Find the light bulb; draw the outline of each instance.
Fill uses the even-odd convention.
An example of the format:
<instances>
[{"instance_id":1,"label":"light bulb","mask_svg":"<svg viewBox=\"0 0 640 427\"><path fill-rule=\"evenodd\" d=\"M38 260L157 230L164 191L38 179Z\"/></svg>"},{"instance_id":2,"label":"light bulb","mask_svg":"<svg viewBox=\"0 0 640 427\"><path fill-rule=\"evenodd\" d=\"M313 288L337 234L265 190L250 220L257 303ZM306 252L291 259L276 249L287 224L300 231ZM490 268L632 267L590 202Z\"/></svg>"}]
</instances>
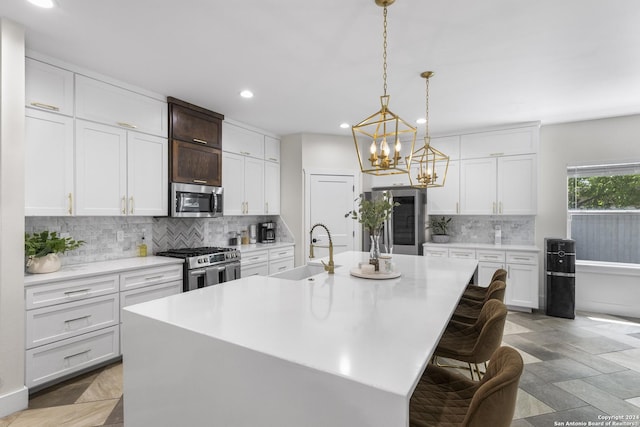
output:
<instances>
[{"instance_id":1,"label":"light bulb","mask_svg":"<svg viewBox=\"0 0 640 427\"><path fill-rule=\"evenodd\" d=\"M377 149L375 141L373 141L370 146L370 152L371 154L375 154L376 152L376 147Z\"/></svg>"},{"instance_id":2,"label":"light bulb","mask_svg":"<svg viewBox=\"0 0 640 427\"><path fill-rule=\"evenodd\" d=\"M386 139L384 139L381 146L381 149L384 155L387 156L389 155L390 149L387 143Z\"/></svg>"}]
</instances>

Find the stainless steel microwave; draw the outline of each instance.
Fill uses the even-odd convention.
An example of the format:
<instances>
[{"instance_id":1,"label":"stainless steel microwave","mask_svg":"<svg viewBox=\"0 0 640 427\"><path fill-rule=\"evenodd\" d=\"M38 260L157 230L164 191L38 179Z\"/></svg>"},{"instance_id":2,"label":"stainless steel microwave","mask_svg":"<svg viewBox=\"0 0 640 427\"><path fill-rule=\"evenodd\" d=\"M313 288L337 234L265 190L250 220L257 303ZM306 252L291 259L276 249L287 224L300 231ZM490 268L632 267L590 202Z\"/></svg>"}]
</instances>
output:
<instances>
[{"instance_id":1,"label":"stainless steel microwave","mask_svg":"<svg viewBox=\"0 0 640 427\"><path fill-rule=\"evenodd\" d=\"M223 188L219 187L200 185L177 183L171 183L171 216L176 217L218 217L223 215Z\"/></svg>"}]
</instances>

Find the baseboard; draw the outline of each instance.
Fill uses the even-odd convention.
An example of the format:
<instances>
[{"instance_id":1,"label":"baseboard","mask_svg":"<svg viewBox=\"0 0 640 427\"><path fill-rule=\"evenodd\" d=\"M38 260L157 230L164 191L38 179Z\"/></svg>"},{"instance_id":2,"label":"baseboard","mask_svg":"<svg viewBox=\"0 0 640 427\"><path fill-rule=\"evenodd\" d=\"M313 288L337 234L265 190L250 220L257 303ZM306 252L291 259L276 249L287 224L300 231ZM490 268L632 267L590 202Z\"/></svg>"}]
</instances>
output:
<instances>
[{"instance_id":1,"label":"baseboard","mask_svg":"<svg viewBox=\"0 0 640 427\"><path fill-rule=\"evenodd\" d=\"M29 393L27 387L23 386L23 387L19 389L5 394L0 396L0 418L4 417L13 413L28 408L28 403Z\"/></svg>"}]
</instances>

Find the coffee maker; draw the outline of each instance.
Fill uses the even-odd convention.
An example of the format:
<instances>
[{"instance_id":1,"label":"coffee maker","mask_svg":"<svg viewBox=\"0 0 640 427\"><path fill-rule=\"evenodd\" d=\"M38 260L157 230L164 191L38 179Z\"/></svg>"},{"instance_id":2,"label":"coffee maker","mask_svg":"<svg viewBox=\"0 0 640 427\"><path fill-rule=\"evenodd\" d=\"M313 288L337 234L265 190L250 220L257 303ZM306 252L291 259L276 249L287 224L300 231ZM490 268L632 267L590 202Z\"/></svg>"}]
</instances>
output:
<instances>
[{"instance_id":1,"label":"coffee maker","mask_svg":"<svg viewBox=\"0 0 640 427\"><path fill-rule=\"evenodd\" d=\"M275 243L276 239L276 224L273 222L258 223L258 241L261 243Z\"/></svg>"}]
</instances>

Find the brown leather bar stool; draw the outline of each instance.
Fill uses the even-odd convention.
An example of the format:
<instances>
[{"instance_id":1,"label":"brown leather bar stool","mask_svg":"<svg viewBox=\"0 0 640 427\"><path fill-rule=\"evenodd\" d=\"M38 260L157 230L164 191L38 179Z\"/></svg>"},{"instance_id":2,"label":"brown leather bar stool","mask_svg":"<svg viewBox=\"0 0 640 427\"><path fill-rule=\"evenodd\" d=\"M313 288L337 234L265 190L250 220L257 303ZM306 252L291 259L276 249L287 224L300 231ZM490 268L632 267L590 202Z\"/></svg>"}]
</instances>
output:
<instances>
[{"instance_id":1,"label":"brown leather bar stool","mask_svg":"<svg viewBox=\"0 0 640 427\"><path fill-rule=\"evenodd\" d=\"M476 321L473 325L469 325L453 321L448 324L434 352L433 362L439 357L443 357L460 361L468 364L472 380L474 377L474 370L472 364L475 365L475 371L480 380L481 374L478 364L488 361L495 350L500 347L507 315L506 306L498 300L491 299L484 304ZM453 366L457 368L461 366Z\"/></svg>"},{"instance_id":2,"label":"brown leather bar stool","mask_svg":"<svg viewBox=\"0 0 640 427\"><path fill-rule=\"evenodd\" d=\"M483 301L488 288L484 286L468 285L463 294L461 298L478 301ZM503 269L497 269L494 273L490 282L491 283L497 280L499 280L506 283L507 271Z\"/></svg>"},{"instance_id":3,"label":"brown leather bar stool","mask_svg":"<svg viewBox=\"0 0 640 427\"><path fill-rule=\"evenodd\" d=\"M504 302L504 300L506 289L506 284L502 281L496 280L491 283L487 289L483 300L478 302L461 298L452 316L452 320L468 324L474 324L478 317L484 304L491 299L495 299Z\"/></svg>"},{"instance_id":4,"label":"brown leather bar stool","mask_svg":"<svg viewBox=\"0 0 640 427\"><path fill-rule=\"evenodd\" d=\"M410 427L439 427L450 426L473 427L510 427L514 413L519 381L523 368L523 359L515 349L508 347L500 347L493 353L486 374L480 382L470 380L456 372L430 364L418 383L410 401Z\"/></svg>"}]
</instances>

